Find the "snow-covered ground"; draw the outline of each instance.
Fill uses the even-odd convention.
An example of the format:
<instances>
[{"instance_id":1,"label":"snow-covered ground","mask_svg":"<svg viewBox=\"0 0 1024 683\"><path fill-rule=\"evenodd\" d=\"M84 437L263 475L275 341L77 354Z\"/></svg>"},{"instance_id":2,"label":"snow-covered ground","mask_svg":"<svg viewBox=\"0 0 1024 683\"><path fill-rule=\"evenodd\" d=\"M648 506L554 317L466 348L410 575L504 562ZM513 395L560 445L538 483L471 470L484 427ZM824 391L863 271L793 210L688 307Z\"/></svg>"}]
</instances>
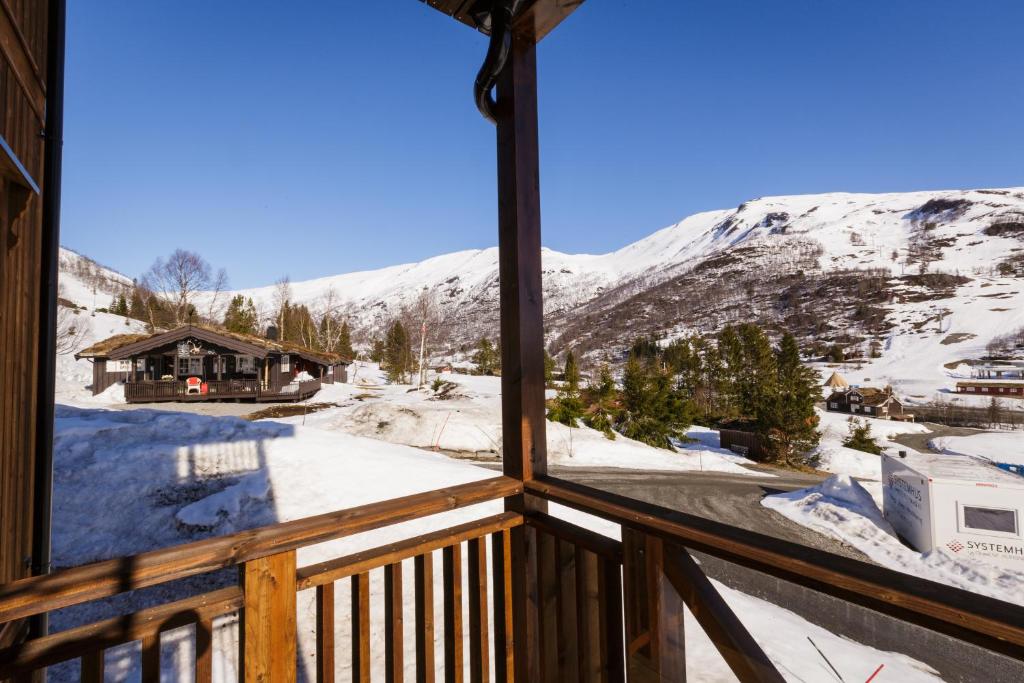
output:
<instances>
[{"instance_id":1,"label":"snow-covered ground","mask_svg":"<svg viewBox=\"0 0 1024 683\"><path fill-rule=\"evenodd\" d=\"M903 545L889 523L883 518L881 510L881 484L863 485L846 475L835 475L819 485L801 490L767 496L761 504L795 522L854 547L882 566L948 585L987 595L1024 606L1024 572L997 567L977 561L960 559L938 548L923 554Z\"/></svg>"},{"instance_id":2,"label":"snow-covered ground","mask_svg":"<svg viewBox=\"0 0 1024 683\"><path fill-rule=\"evenodd\" d=\"M242 419L145 410L84 409L60 406L56 419L53 559L58 568L123 555L493 476L491 471L418 449L314 426L274 421L247 422ZM814 626L789 611L718 585L720 590L784 674L793 681L825 680L828 668L806 638L810 637L844 675L863 680L881 663L890 681L936 680L925 666L904 656L863 646ZM493 502L299 550L301 566L500 511L500 502ZM735 680L689 614L686 623L688 664L693 681L728 681ZM215 622L214 679L223 681L236 679L237 620L226 617ZM166 633L161 654L165 680L189 679L192 637L188 628ZM135 595L61 613L53 619L57 629L107 616L118 609L139 607L145 597ZM312 664L315 650L313 594L307 590L299 595L299 652L306 667ZM138 680L136 647L120 647L107 652L107 680ZM381 643L383 611L381 572L375 572L371 583L374 642ZM555 506L553 513L612 536L618 535L613 525ZM349 637L349 604L342 585L336 607L336 635L342 643ZM348 675L348 649L336 651L338 676ZM74 680L78 674L71 666L54 671L54 680ZM382 675L383 651L374 650L374 677ZM146 593L169 600L172 587ZM407 676L412 676L412 651L406 656ZM411 585L407 582L406 604L412 604Z\"/></svg>"},{"instance_id":3,"label":"snow-covered ground","mask_svg":"<svg viewBox=\"0 0 1024 683\"><path fill-rule=\"evenodd\" d=\"M959 455L964 455L980 457L996 463L1010 464L1024 466L1024 434L1017 432L992 432L966 436L947 436L934 439L929 442L929 446L936 451Z\"/></svg>"},{"instance_id":4,"label":"snow-covered ground","mask_svg":"<svg viewBox=\"0 0 1024 683\"><path fill-rule=\"evenodd\" d=\"M881 461L880 456L848 448L842 445L848 436L850 415L815 409L819 419L819 429L823 434L817 450L819 458L819 469L832 473L848 475L860 478L877 480L881 480ZM878 445L889 452L895 452L899 450L913 450L892 440L899 434L926 434L930 431L925 425L858 416L858 420L871 426L872 435Z\"/></svg>"},{"instance_id":5,"label":"snow-covered ground","mask_svg":"<svg viewBox=\"0 0 1024 683\"><path fill-rule=\"evenodd\" d=\"M105 405L124 403L123 386L119 384L111 386L105 392L93 397L89 388L92 383L93 364L89 359L75 360L74 353L94 343L118 334L137 333L144 333L144 324L138 321L106 313L95 313L88 311L79 311L74 314L74 324L85 329L84 335L74 350L57 355L55 393L57 402L69 405Z\"/></svg>"},{"instance_id":6,"label":"snow-covered ground","mask_svg":"<svg viewBox=\"0 0 1024 683\"><path fill-rule=\"evenodd\" d=\"M388 442L457 454L499 457L501 448L500 377L442 374L436 379L448 384L436 392L431 388L434 378L422 389L406 385L387 384L376 364L357 361L350 370L353 383L328 385L316 396L316 402L336 402L340 406L303 417L288 418L282 421L314 426L324 429L380 439ZM588 427L573 428L547 421L548 462L557 465L587 467L610 467L655 470L692 471L717 471L756 476L770 476L743 466L751 461L719 447L716 432L697 427L691 430L692 442L682 444L676 452L655 448L619 435L613 441Z\"/></svg>"}]
</instances>

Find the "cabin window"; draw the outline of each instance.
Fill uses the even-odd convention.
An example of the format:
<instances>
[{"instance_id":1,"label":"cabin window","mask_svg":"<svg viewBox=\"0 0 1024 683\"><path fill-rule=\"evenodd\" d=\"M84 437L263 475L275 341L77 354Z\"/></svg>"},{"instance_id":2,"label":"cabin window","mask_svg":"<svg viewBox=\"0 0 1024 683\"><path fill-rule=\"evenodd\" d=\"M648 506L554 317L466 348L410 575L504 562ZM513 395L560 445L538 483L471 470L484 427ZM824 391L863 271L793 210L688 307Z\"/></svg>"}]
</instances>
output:
<instances>
[{"instance_id":1,"label":"cabin window","mask_svg":"<svg viewBox=\"0 0 1024 683\"><path fill-rule=\"evenodd\" d=\"M131 360L108 360L106 366L106 371L109 373L122 373L131 371Z\"/></svg>"},{"instance_id":2,"label":"cabin window","mask_svg":"<svg viewBox=\"0 0 1024 683\"><path fill-rule=\"evenodd\" d=\"M290 372L290 356L286 354L281 356L281 372Z\"/></svg>"},{"instance_id":3,"label":"cabin window","mask_svg":"<svg viewBox=\"0 0 1024 683\"><path fill-rule=\"evenodd\" d=\"M237 364L238 372L251 374L256 372L255 359L253 356L237 356Z\"/></svg>"},{"instance_id":4,"label":"cabin window","mask_svg":"<svg viewBox=\"0 0 1024 683\"><path fill-rule=\"evenodd\" d=\"M1011 509L961 505L960 509L961 517L961 530L991 533L998 535L1019 536L1017 510Z\"/></svg>"},{"instance_id":5,"label":"cabin window","mask_svg":"<svg viewBox=\"0 0 1024 683\"><path fill-rule=\"evenodd\" d=\"M202 375L202 358L198 357L189 357L187 358L178 358L178 375Z\"/></svg>"},{"instance_id":6,"label":"cabin window","mask_svg":"<svg viewBox=\"0 0 1024 683\"><path fill-rule=\"evenodd\" d=\"M832 409L838 409L838 403L834 402L831 402L828 406Z\"/></svg>"}]
</instances>

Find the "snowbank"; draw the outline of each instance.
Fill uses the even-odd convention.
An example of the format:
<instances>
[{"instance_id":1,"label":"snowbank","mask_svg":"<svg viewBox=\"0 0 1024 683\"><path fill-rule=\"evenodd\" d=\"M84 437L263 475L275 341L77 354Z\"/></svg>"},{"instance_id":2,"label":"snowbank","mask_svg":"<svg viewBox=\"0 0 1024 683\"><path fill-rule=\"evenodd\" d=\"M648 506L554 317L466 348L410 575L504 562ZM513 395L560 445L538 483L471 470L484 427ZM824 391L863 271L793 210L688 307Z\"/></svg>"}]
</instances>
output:
<instances>
[{"instance_id":1,"label":"snowbank","mask_svg":"<svg viewBox=\"0 0 1024 683\"><path fill-rule=\"evenodd\" d=\"M801 525L850 545L881 565L892 569L1024 606L1024 573L954 557L938 548L923 555L903 545L888 522L884 519L874 497L858 482L846 475L836 475L814 487L765 497L761 502L764 506Z\"/></svg>"}]
</instances>

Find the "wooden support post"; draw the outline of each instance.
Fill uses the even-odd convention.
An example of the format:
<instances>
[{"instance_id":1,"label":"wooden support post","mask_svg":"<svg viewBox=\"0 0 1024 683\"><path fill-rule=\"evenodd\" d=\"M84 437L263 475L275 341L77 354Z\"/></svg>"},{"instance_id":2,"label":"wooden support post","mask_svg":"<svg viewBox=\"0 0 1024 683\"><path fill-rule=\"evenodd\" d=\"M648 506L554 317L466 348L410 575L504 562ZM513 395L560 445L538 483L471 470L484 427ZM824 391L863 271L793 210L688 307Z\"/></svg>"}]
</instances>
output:
<instances>
[{"instance_id":1,"label":"wooden support post","mask_svg":"<svg viewBox=\"0 0 1024 683\"><path fill-rule=\"evenodd\" d=\"M317 683L334 683L335 677L334 636L335 622L335 585L333 581L316 587L316 677Z\"/></svg>"},{"instance_id":2,"label":"wooden support post","mask_svg":"<svg viewBox=\"0 0 1024 683\"><path fill-rule=\"evenodd\" d=\"M244 679L249 683L291 683L296 679L296 552L291 550L244 563Z\"/></svg>"},{"instance_id":3,"label":"wooden support post","mask_svg":"<svg viewBox=\"0 0 1024 683\"><path fill-rule=\"evenodd\" d=\"M416 644L416 683L433 683L435 679L435 658L433 576L433 555L429 552L415 557L414 564Z\"/></svg>"},{"instance_id":4,"label":"wooden support post","mask_svg":"<svg viewBox=\"0 0 1024 683\"><path fill-rule=\"evenodd\" d=\"M536 45L530 37L515 33L512 38L511 54L497 85L497 161L499 241L500 323L502 366L503 470L505 475L525 481L547 473L543 356L543 319L536 69ZM512 613L515 681L541 681L538 599L536 531L525 524L511 531ZM507 509L524 513L532 506L542 506L519 496L505 502Z\"/></svg>"},{"instance_id":5,"label":"wooden support post","mask_svg":"<svg viewBox=\"0 0 1024 683\"><path fill-rule=\"evenodd\" d=\"M385 566L385 682L393 683L402 681L404 673L403 618L402 583L402 566L401 561Z\"/></svg>"},{"instance_id":6,"label":"wooden support post","mask_svg":"<svg viewBox=\"0 0 1024 683\"><path fill-rule=\"evenodd\" d=\"M463 639L462 581L462 560L461 545L457 544L442 549L444 594L444 666L446 683L461 683L464 679Z\"/></svg>"},{"instance_id":7,"label":"wooden support post","mask_svg":"<svg viewBox=\"0 0 1024 683\"><path fill-rule=\"evenodd\" d=\"M626 639L628 662L629 680L683 683L686 679L683 621L686 606L665 575L664 543L658 538L624 528L623 533Z\"/></svg>"},{"instance_id":8,"label":"wooden support post","mask_svg":"<svg viewBox=\"0 0 1024 683\"><path fill-rule=\"evenodd\" d=\"M364 572L352 577L351 583L352 654L351 659L352 679L353 683L370 683L371 652L370 647L370 617L369 594L370 590L368 573Z\"/></svg>"}]
</instances>

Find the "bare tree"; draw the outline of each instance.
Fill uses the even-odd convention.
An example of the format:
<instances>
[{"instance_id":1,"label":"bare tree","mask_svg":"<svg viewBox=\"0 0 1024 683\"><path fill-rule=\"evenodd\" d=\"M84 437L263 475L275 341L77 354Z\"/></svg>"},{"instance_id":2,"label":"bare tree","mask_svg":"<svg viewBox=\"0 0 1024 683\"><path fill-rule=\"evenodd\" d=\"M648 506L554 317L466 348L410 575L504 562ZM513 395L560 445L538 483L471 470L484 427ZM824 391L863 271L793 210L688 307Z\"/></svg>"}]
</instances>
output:
<instances>
[{"instance_id":1,"label":"bare tree","mask_svg":"<svg viewBox=\"0 0 1024 683\"><path fill-rule=\"evenodd\" d=\"M421 387L426 379L426 363L430 356L430 351L442 346L448 340L448 310L439 303L433 291L424 287L410 306L403 309L401 317L409 334L415 342L418 333L418 383Z\"/></svg>"},{"instance_id":2,"label":"bare tree","mask_svg":"<svg viewBox=\"0 0 1024 683\"><path fill-rule=\"evenodd\" d=\"M207 292L217 286L223 288L226 284L226 275L223 270L214 275L208 262L195 252L177 249L166 260L157 259L148 271L143 275L142 282L143 286L157 296L168 308L174 323L179 326L188 323L197 312L195 305L200 293Z\"/></svg>"},{"instance_id":3,"label":"bare tree","mask_svg":"<svg viewBox=\"0 0 1024 683\"><path fill-rule=\"evenodd\" d=\"M290 282L290 277L286 274L275 283L273 302L274 312L280 341L284 341L285 329L285 315L292 296Z\"/></svg>"},{"instance_id":4,"label":"bare tree","mask_svg":"<svg viewBox=\"0 0 1024 683\"><path fill-rule=\"evenodd\" d=\"M217 271L212 280L207 301L206 316L207 320L221 320L223 317L227 297L225 295L228 288L228 279L226 270L222 268Z\"/></svg>"},{"instance_id":5,"label":"bare tree","mask_svg":"<svg viewBox=\"0 0 1024 683\"><path fill-rule=\"evenodd\" d=\"M77 310L60 305L57 312L56 339L56 354L61 355L69 354L81 349L90 331L90 326L87 318L80 316Z\"/></svg>"}]
</instances>

